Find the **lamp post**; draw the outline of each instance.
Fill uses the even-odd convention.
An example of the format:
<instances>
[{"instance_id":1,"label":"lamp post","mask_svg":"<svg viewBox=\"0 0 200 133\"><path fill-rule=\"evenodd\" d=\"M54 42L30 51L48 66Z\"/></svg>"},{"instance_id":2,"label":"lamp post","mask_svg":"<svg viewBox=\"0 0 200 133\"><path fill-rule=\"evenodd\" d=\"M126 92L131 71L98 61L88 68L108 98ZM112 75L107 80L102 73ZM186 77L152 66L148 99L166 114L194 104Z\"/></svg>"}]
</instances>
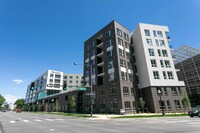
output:
<instances>
[{"instance_id":1,"label":"lamp post","mask_svg":"<svg viewBox=\"0 0 200 133\"><path fill-rule=\"evenodd\" d=\"M51 102L51 112L53 112L53 105L54 99L52 97Z\"/></svg>"},{"instance_id":2,"label":"lamp post","mask_svg":"<svg viewBox=\"0 0 200 133\"><path fill-rule=\"evenodd\" d=\"M160 89L159 89L157 93L159 94L161 105L162 113L163 117L165 115L163 103L161 95L162 93Z\"/></svg>"},{"instance_id":3,"label":"lamp post","mask_svg":"<svg viewBox=\"0 0 200 133\"><path fill-rule=\"evenodd\" d=\"M91 110L90 114L92 117L93 113L93 108L94 96L92 84L92 65L90 65L90 86L88 86L92 89L90 90L91 102L91 109L90 112ZM82 64L74 63L74 65L81 65L85 66L87 64Z\"/></svg>"}]
</instances>

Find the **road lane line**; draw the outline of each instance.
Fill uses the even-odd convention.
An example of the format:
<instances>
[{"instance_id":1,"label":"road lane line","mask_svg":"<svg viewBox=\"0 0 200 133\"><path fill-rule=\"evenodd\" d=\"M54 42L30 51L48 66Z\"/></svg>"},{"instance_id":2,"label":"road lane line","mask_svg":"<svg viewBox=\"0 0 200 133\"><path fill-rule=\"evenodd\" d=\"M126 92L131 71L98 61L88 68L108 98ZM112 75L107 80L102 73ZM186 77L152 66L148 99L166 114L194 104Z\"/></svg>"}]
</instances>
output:
<instances>
[{"instance_id":1,"label":"road lane line","mask_svg":"<svg viewBox=\"0 0 200 133\"><path fill-rule=\"evenodd\" d=\"M50 129L50 131L56 131L54 129Z\"/></svg>"},{"instance_id":2,"label":"road lane line","mask_svg":"<svg viewBox=\"0 0 200 133\"><path fill-rule=\"evenodd\" d=\"M64 121L64 119L63 119L57 119L55 120Z\"/></svg>"},{"instance_id":3,"label":"road lane line","mask_svg":"<svg viewBox=\"0 0 200 133\"><path fill-rule=\"evenodd\" d=\"M25 122L31 122L28 120L22 120Z\"/></svg>"},{"instance_id":4,"label":"road lane line","mask_svg":"<svg viewBox=\"0 0 200 133\"><path fill-rule=\"evenodd\" d=\"M12 124L17 122L15 121L10 121L11 124L12 122Z\"/></svg>"},{"instance_id":5,"label":"road lane line","mask_svg":"<svg viewBox=\"0 0 200 133\"><path fill-rule=\"evenodd\" d=\"M43 120L36 119L34 120L38 122L42 121Z\"/></svg>"},{"instance_id":6,"label":"road lane line","mask_svg":"<svg viewBox=\"0 0 200 133\"><path fill-rule=\"evenodd\" d=\"M51 119L44 119L48 121L54 121Z\"/></svg>"}]
</instances>

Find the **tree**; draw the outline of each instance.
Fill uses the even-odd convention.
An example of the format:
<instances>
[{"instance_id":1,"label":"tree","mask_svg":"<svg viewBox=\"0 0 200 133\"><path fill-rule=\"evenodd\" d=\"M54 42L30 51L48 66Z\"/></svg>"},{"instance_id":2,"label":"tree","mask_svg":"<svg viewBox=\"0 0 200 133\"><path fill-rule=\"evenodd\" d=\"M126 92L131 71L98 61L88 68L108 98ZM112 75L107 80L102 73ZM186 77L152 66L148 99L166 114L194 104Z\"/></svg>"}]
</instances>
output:
<instances>
[{"instance_id":1,"label":"tree","mask_svg":"<svg viewBox=\"0 0 200 133\"><path fill-rule=\"evenodd\" d=\"M139 103L139 104L143 111L144 114L144 112L145 102L141 97Z\"/></svg>"},{"instance_id":2,"label":"tree","mask_svg":"<svg viewBox=\"0 0 200 133\"><path fill-rule=\"evenodd\" d=\"M76 105L75 100L75 96L73 96L75 95L71 96L70 103L70 110L74 110L73 111L75 114L75 103Z\"/></svg>"},{"instance_id":3,"label":"tree","mask_svg":"<svg viewBox=\"0 0 200 133\"><path fill-rule=\"evenodd\" d=\"M191 104L191 106L194 107L197 105L200 105L200 94L199 94L196 92L192 92L191 96L190 94L189 97Z\"/></svg>"},{"instance_id":4,"label":"tree","mask_svg":"<svg viewBox=\"0 0 200 133\"><path fill-rule=\"evenodd\" d=\"M5 101L5 98L3 96L2 97L0 93L0 108L2 106Z\"/></svg>"},{"instance_id":5,"label":"tree","mask_svg":"<svg viewBox=\"0 0 200 133\"><path fill-rule=\"evenodd\" d=\"M24 106L25 100L23 99L19 99L15 101L16 108L22 108Z\"/></svg>"},{"instance_id":6,"label":"tree","mask_svg":"<svg viewBox=\"0 0 200 133\"><path fill-rule=\"evenodd\" d=\"M188 97L189 96L184 96L183 99L183 104L187 107L187 111L189 111L190 105L190 101Z\"/></svg>"}]
</instances>

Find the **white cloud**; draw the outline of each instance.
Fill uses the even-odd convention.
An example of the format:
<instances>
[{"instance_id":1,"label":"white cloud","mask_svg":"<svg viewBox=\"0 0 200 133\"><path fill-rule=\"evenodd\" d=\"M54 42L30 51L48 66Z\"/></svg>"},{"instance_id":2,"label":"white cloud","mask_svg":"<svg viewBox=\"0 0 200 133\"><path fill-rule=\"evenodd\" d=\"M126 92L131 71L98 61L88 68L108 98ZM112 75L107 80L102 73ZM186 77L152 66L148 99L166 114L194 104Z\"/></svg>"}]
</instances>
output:
<instances>
[{"instance_id":1,"label":"white cloud","mask_svg":"<svg viewBox=\"0 0 200 133\"><path fill-rule=\"evenodd\" d=\"M5 95L4 98L5 98L7 103L10 104L10 103L14 104L17 99L20 99L16 96L8 95Z\"/></svg>"},{"instance_id":2,"label":"white cloud","mask_svg":"<svg viewBox=\"0 0 200 133\"><path fill-rule=\"evenodd\" d=\"M24 83L24 81L20 79L14 79L13 82L17 83L15 84L20 84Z\"/></svg>"}]
</instances>

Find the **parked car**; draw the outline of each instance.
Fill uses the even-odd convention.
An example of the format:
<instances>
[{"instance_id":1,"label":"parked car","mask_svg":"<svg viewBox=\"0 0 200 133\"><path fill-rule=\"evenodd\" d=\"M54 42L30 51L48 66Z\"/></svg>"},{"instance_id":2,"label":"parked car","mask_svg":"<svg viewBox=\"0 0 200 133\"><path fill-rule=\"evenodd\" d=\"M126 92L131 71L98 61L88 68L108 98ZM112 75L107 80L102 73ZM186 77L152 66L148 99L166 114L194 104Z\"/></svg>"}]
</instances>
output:
<instances>
[{"instance_id":1,"label":"parked car","mask_svg":"<svg viewBox=\"0 0 200 133\"><path fill-rule=\"evenodd\" d=\"M189 111L188 114L190 117L199 116L200 118L200 109L198 108L193 108L193 110Z\"/></svg>"},{"instance_id":2,"label":"parked car","mask_svg":"<svg viewBox=\"0 0 200 133\"><path fill-rule=\"evenodd\" d=\"M16 108L16 113L21 113L22 110L19 108L17 110Z\"/></svg>"}]
</instances>

